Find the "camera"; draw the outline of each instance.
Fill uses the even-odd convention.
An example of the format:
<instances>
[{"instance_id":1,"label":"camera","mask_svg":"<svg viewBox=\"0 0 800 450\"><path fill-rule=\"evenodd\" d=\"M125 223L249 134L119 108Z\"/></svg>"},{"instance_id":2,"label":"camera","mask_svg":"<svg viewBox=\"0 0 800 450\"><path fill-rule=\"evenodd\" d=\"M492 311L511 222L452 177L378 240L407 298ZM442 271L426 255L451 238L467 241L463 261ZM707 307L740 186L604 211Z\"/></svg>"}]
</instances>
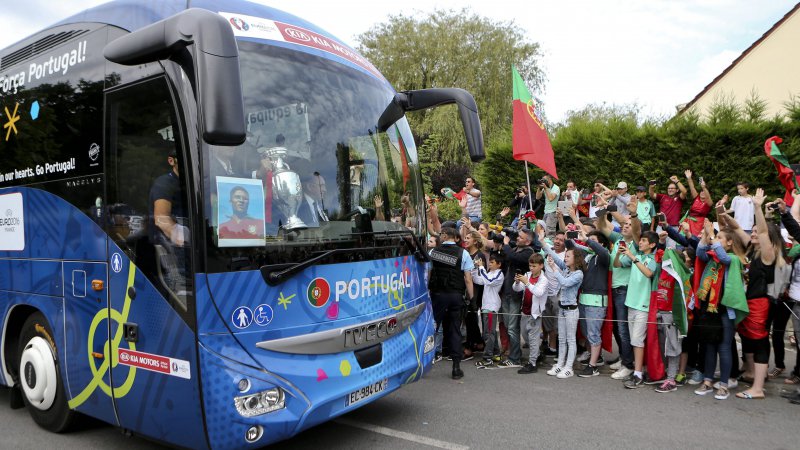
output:
<instances>
[{"instance_id":1,"label":"camera","mask_svg":"<svg viewBox=\"0 0 800 450\"><path fill-rule=\"evenodd\" d=\"M779 209L780 207L781 206L777 203L773 203L769 205L768 204L768 208L774 211Z\"/></svg>"},{"instance_id":2,"label":"camera","mask_svg":"<svg viewBox=\"0 0 800 450\"><path fill-rule=\"evenodd\" d=\"M539 178L541 179L537 179L536 182L537 185L546 185L546 179L544 178Z\"/></svg>"},{"instance_id":3,"label":"camera","mask_svg":"<svg viewBox=\"0 0 800 450\"><path fill-rule=\"evenodd\" d=\"M516 188L514 192L516 196L517 195L524 193L523 189L521 188L517 188L517 190Z\"/></svg>"},{"instance_id":4,"label":"camera","mask_svg":"<svg viewBox=\"0 0 800 450\"><path fill-rule=\"evenodd\" d=\"M573 240L577 239L579 235L578 231L567 231L566 234L567 239L569 239Z\"/></svg>"}]
</instances>

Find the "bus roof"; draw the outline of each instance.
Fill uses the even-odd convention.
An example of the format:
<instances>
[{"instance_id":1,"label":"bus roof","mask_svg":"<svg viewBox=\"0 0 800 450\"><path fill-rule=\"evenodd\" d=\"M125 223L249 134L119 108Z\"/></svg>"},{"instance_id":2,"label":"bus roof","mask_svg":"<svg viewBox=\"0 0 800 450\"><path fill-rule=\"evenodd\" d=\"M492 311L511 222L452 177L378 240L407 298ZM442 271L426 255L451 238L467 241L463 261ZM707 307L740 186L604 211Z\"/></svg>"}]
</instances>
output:
<instances>
[{"instance_id":1,"label":"bus roof","mask_svg":"<svg viewBox=\"0 0 800 450\"><path fill-rule=\"evenodd\" d=\"M192 8L201 8L216 12L227 12L253 16L280 21L302 27L341 42L341 40L306 20L271 7L242 0L115 0L86 10L63 20L52 26L56 26L80 22L94 22L108 24L130 31L135 31L148 25L171 16L185 9Z\"/></svg>"}]
</instances>

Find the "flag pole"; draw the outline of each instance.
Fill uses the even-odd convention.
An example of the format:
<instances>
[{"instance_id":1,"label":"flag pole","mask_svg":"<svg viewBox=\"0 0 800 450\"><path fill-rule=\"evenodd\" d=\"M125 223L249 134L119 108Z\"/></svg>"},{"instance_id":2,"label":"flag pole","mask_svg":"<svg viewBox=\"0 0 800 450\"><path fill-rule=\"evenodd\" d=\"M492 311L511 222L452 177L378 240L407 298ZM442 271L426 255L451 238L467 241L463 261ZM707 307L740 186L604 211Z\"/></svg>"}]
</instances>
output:
<instances>
[{"instance_id":1,"label":"flag pole","mask_svg":"<svg viewBox=\"0 0 800 450\"><path fill-rule=\"evenodd\" d=\"M528 210L532 210L533 208L532 197L532 193L529 176L528 167L528 163L526 159L525 162L525 167L526 179L528 190L528 199L529 201Z\"/></svg>"}]
</instances>

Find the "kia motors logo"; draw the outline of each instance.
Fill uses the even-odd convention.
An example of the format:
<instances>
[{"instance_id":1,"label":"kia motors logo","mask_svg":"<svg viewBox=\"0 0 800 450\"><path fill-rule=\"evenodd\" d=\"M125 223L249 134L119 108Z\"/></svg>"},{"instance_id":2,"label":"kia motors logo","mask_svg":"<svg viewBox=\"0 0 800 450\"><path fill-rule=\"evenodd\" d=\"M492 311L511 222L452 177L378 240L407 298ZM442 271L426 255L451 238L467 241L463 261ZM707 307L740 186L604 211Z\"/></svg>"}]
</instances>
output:
<instances>
[{"instance_id":1,"label":"kia motors logo","mask_svg":"<svg viewBox=\"0 0 800 450\"><path fill-rule=\"evenodd\" d=\"M128 353L126 353L120 352L119 357L120 360L124 362L129 362L130 357Z\"/></svg>"},{"instance_id":2,"label":"kia motors logo","mask_svg":"<svg viewBox=\"0 0 800 450\"><path fill-rule=\"evenodd\" d=\"M287 35L297 40L308 42L306 41L311 41L311 37L302 31L292 28L286 28L285 31Z\"/></svg>"}]
</instances>

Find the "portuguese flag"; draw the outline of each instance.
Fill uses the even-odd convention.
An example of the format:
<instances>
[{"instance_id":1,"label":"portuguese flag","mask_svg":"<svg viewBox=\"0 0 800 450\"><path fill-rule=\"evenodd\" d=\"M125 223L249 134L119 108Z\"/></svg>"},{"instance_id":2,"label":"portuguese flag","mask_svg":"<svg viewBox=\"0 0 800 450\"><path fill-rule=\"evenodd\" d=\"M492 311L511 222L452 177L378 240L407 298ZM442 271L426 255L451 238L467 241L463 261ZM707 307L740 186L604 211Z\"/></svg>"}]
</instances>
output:
<instances>
[{"instance_id":1,"label":"portuguese flag","mask_svg":"<svg viewBox=\"0 0 800 450\"><path fill-rule=\"evenodd\" d=\"M776 135L767 139L764 146L765 153L775 166L778 171L778 177L781 184L786 188L786 192L784 198L785 203L789 206L793 204L792 190L796 189L800 190L800 185L794 171L790 165L787 157L779 150L778 145L782 143L782 139Z\"/></svg>"},{"instance_id":2,"label":"portuguese flag","mask_svg":"<svg viewBox=\"0 0 800 450\"><path fill-rule=\"evenodd\" d=\"M691 315L694 292L691 282L692 275L681 256L673 249L667 249L664 253L662 261L662 272L667 274L675 280L674 286L672 310L673 314L673 321L677 325L682 337L687 335Z\"/></svg>"},{"instance_id":3,"label":"portuguese flag","mask_svg":"<svg viewBox=\"0 0 800 450\"><path fill-rule=\"evenodd\" d=\"M554 154L545 128L532 97L522 78L512 65L513 91L513 134L512 139L514 159L527 161L535 165L554 177L557 178Z\"/></svg>"}]
</instances>

